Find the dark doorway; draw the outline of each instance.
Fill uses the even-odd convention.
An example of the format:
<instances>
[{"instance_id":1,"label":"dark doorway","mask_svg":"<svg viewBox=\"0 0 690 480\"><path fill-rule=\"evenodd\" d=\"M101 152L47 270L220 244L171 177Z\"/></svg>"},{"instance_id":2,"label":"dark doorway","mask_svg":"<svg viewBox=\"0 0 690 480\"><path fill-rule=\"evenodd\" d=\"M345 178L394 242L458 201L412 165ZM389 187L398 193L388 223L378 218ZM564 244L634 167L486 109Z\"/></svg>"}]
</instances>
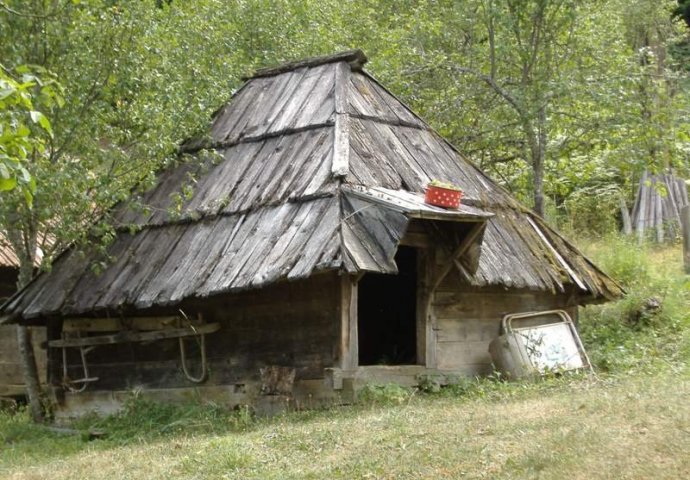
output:
<instances>
[{"instance_id":1,"label":"dark doorway","mask_svg":"<svg viewBox=\"0 0 690 480\"><path fill-rule=\"evenodd\" d=\"M399 269L399 275L365 274L358 284L358 319L359 365L407 365L416 364L416 320L417 280L417 252L415 248L400 246L394 259Z\"/></svg>"}]
</instances>

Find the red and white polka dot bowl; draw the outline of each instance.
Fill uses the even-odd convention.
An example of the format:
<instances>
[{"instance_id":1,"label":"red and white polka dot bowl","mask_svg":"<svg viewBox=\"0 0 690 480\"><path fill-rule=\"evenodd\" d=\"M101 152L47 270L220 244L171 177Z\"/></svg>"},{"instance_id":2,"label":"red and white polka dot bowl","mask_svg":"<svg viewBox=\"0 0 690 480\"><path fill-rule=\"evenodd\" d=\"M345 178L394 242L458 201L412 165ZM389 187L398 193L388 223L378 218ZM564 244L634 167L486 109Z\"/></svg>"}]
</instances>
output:
<instances>
[{"instance_id":1,"label":"red and white polka dot bowl","mask_svg":"<svg viewBox=\"0 0 690 480\"><path fill-rule=\"evenodd\" d=\"M463 193L461 190L447 188L431 184L427 186L425 193L425 203L435 206L446 208L456 209L459 207Z\"/></svg>"}]
</instances>

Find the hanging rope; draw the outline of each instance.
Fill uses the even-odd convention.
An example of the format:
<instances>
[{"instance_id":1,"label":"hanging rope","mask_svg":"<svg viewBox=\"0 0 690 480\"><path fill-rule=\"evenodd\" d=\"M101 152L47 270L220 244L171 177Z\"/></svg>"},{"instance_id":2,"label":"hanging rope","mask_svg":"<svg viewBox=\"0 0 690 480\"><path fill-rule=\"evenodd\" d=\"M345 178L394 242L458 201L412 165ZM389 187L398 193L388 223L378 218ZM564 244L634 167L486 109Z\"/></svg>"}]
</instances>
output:
<instances>
[{"instance_id":1,"label":"hanging rope","mask_svg":"<svg viewBox=\"0 0 690 480\"><path fill-rule=\"evenodd\" d=\"M203 383L207 378L207 360L206 355L205 334L201 334L198 343L200 351L201 361L201 372L199 376L194 376L190 374L187 364L186 351L186 346L184 338L180 337L178 340L179 344L182 370L188 380L194 383ZM186 325L196 333L196 330L186 314L181 310L179 310L182 316L186 321L188 325Z\"/></svg>"},{"instance_id":2,"label":"hanging rope","mask_svg":"<svg viewBox=\"0 0 690 480\"><path fill-rule=\"evenodd\" d=\"M188 380L194 383L201 383L205 381L207 377L207 367L205 343L205 336L203 333L200 337L200 341L199 345L201 357L201 372L199 376L195 377L190 374L186 362L186 351L185 342L182 337L178 338L180 347L181 363L183 372Z\"/></svg>"}]
</instances>

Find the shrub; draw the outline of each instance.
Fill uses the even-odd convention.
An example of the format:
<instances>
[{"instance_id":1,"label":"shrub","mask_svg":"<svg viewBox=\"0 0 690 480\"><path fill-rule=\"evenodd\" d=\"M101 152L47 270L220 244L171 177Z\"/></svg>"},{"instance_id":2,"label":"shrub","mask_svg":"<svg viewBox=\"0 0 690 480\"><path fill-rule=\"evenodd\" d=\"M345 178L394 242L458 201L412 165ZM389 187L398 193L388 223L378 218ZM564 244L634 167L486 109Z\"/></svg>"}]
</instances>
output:
<instances>
[{"instance_id":1,"label":"shrub","mask_svg":"<svg viewBox=\"0 0 690 480\"><path fill-rule=\"evenodd\" d=\"M617 220L619 211L620 192L614 188L603 188L599 186L592 188L587 188L576 191L564 202L566 214L562 227L569 232L587 232L587 234L599 237L609 235L617 232L619 228Z\"/></svg>"},{"instance_id":2,"label":"shrub","mask_svg":"<svg viewBox=\"0 0 690 480\"><path fill-rule=\"evenodd\" d=\"M388 383L390 384L378 385L372 384L366 385L359 390L357 394L358 402L366 404L391 405L398 405L403 403L411 398L412 393L411 389L402 386L398 384Z\"/></svg>"},{"instance_id":3,"label":"shrub","mask_svg":"<svg viewBox=\"0 0 690 480\"><path fill-rule=\"evenodd\" d=\"M688 282L681 268L681 259L678 246L652 247L646 245L638 247L633 241L609 235L605 240L597 242L579 243L588 245L588 252L603 269L622 284L627 291L627 295L618 302L584 308L580 320L580 332L593 363L598 369L614 373L639 371L654 371L667 368L684 369L690 358L687 333L690 328L690 315L688 311Z\"/></svg>"}]
</instances>

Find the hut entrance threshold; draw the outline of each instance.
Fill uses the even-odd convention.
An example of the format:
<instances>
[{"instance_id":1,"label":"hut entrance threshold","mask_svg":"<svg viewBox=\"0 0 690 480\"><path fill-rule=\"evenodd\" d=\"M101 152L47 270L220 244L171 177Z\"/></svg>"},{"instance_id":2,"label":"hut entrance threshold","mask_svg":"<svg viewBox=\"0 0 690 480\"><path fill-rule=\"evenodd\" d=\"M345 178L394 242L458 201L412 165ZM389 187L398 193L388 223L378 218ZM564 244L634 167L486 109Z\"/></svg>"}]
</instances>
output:
<instances>
[{"instance_id":1,"label":"hut entrance threshold","mask_svg":"<svg viewBox=\"0 0 690 480\"><path fill-rule=\"evenodd\" d=\"M358 283L358 337L359 365L413 365L417 363L416 347L417 343L417 289L418 283L417 260L417 249L400 245L395 258L399 273L395 275L369 273L364 275Z\"/></svg>"}]
</instances>

